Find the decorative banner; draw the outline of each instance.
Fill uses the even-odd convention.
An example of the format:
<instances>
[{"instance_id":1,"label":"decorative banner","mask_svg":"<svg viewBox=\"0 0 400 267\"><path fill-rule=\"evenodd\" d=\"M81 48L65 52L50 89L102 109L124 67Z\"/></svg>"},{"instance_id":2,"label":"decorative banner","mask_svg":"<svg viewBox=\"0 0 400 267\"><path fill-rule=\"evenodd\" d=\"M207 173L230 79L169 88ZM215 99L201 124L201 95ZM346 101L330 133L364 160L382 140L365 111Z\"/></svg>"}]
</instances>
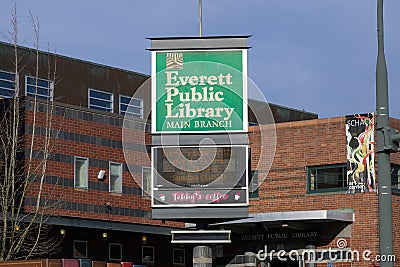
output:
<instances>
[{"instance_id":1,"label":"decorative banner","mask_svg":"<svg viewBox=\"0 0 400 267\"><path fill-rule=\"evenodd\" d=\"M348 193L372 192L376 191L376 184L374 164L374 116L371 112L370 114L359 114L346 116L346 126L347 148L347 175Z\"/></svg>"},{"instance_id":2,"label":"decorative banner","mask_svg":"<svg viewBox=\"0 0 400 267\"><path fill-rule=\"evenodd\" d=\"M220 132L247 132L247 50L234 50L178 51L169 52L159 51L152 51L152 133L178 133L183 132L187 133Z\"/></svg>"}]
</instances>

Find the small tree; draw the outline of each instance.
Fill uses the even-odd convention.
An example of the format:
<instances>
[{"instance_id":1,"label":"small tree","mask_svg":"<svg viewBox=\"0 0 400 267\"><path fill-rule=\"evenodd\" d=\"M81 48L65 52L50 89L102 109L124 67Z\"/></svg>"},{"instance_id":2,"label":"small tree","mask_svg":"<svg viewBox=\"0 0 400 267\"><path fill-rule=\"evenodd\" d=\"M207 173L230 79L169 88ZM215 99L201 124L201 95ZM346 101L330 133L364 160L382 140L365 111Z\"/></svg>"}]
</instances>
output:
<instances>
[{"instance_id":1,"label":"small tree","mask_svg":"<svg viewBox=\"0 0 400 267\"><path fill-rule=\"evenodd\" d=\"M46 223L52 214L52 210L57 207L60 198L54 196L45 183L49 157L50 157L54 139L53 118L53 99L39 100L37 95L39 71L39 37L40 29L39 20L30 13L30 18L35 34L35 89L36 93L33 98L24 100L20 91L19 74L24 67L20 67L21 61L18 44L18 21L16 4L13 6L11 23L13 29L4 35L13 45L13 59L15 80L14 85L14 94L12 98L2 99L0 105L1 118L0 123L0 190L1 194L0 205L0 261L19 259L27 259L48 255L58 249L61 239L51 233L51 226ZM54 64L51 68L51 57L49 52L48 59L48 80L55 82L56 74L56 63L54 55ZM35 202L27 204L27 196L34 196ZM31 131L27 132L26 122L29 122ZM32 111L28 116L26 112L28 105ZM40 122L41 126L36 125Z\"/></svg>"}]
</instances>

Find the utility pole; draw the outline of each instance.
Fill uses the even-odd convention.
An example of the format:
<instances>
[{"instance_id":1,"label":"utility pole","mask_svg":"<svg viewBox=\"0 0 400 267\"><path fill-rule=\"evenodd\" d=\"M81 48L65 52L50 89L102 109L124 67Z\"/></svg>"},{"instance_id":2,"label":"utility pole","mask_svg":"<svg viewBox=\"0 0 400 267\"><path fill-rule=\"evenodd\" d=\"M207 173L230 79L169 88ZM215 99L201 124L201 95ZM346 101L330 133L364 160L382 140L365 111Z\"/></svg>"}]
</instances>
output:
<instances>
[{"instance_id":1,"label":"utility pole","mask_svg":"<svg viewBox=\"0 0 400 267\"><path fill-rule=\"evenodd\" d=\"M386 256L393 255L393 237L392 214L391 179L390 152L399 152L398 144L400 137L396 130L389 127L388 87L388 83L387 70L384 49L383 11L383 0L378 0L377 9L377 23L378 45L378 51L376 69L376 122L377 144L378 174L379 229L380 256ZM383 261L379 263L381 267L393 267L395 263L387 261Z\"/></svg>"}]
</instances>

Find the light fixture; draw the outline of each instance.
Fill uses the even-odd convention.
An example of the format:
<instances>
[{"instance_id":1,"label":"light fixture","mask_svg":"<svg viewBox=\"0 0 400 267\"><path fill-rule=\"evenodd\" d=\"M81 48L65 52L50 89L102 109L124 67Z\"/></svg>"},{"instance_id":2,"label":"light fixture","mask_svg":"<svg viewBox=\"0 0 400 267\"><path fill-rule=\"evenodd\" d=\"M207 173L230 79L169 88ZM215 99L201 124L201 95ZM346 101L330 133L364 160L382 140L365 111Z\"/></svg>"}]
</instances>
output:
<instances>
[{"instance_id":1,"label":"light fixture","mask_svg":"<svg viewBox=\"0 0 400 267\"><path fill-rule=\"evenodd\" d=\"M102 235L102 236L105 240L108 236L107 232L103 232Z\"/></svg>"},{"instance_id":2,"label":"light fixture","mask_svg":"<svg viewBox=\"0 0 400 267\"><path fill-rule=\"evenodd\" d=\"M142 236L142 241L145 242L147 241L147 236L145 235Z\"/></svg>"},{"instance_id":3,"label":"light fixture","mask_svg":"<svg viewBox=\"0 0 400 267\"><path fill-rule=\"evenodd\" d=\"M64 228L61 228L60 230L60 234L63 235L65 235L66 231Z\"/></svg>"},{"instance_id":4,"label":"light fixture","mask_svg":"<svg viewBox=\"0 0 400 267\"><path fill-rule=\"evenodd\" d=\"M289 225L285 223L281 225L283 226L281 227L285 228L289 227Z\"/></svg>"},{"instance_id":5,"label":"light fixture","mask_svg":"<svg viewBox=\"0 0 400 267\"><path fill-rule=\"evenodd\" d=\"M15 230L18 231L20 230L20 226L19 225L15 225Z\"/></svg>"},{"instance_id":6,"label":"light fixture","mask_svg":"<svg viewBox=\"0 0 400 267\"><path fill-rule=\"evenodd\" d=\"M97 175L98 180L103 180L105 177L105 170L100 170L98 173L98 177Z\"/></svg>"}]
</instances>

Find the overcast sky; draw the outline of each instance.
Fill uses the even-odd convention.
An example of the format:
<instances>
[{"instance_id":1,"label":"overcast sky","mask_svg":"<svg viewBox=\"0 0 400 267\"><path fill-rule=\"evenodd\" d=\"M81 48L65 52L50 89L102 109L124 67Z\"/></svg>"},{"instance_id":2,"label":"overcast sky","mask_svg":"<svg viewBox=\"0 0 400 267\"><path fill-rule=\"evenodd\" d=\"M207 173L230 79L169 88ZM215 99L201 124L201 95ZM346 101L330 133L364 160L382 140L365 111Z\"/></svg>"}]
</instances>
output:
<instances>
[{"instance_id":1,"label":"overcast sky","mask_svg":"<svg viewBox=\"0 0 400 267\"><path fill-rule=\"evenodd\" d=\"M203 0L203 36L228 35L253 35L249 40L248 75L262 90L268 102L316 113L322 118L375 111L375 71L377 44L376 30L376 0ZM4 32L10 29L11 9L16 2L20 24L21 45L33 46L33 33L28 17L30 11L39 18L41 26L40 43L41 49L47 50L47 43L60 54L93 62L144 73L150 75L150 53L144 49L151 47L147 37L198 36L197 7L197 0L66 0L62 1L40 0L0 0L0 31ZM385 47L389 76L390 116L400 118L400 12L400 0L385 0Z\"/></svg>"}]
</instances>

